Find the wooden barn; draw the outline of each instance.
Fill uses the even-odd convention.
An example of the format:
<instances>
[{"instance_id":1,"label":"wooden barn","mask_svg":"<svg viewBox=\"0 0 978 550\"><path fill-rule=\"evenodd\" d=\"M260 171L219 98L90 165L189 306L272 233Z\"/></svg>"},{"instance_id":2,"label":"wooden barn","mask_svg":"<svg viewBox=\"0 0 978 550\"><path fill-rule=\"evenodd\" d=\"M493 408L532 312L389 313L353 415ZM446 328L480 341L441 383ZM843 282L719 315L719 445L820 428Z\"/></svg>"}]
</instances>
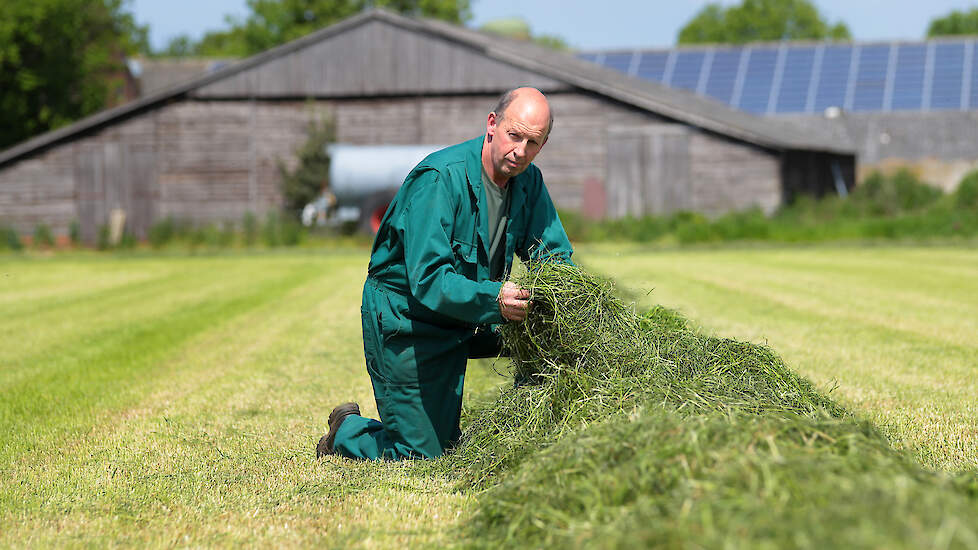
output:
<instances>
[{"instance_id":1,"label":"wooden barn","mask_svg":"<svg viewBox=\"0 0 978 550\"><path fill-rule=\"evenodd\" d=\"M850 145L783 121L758 118L694 94L645 81L561 53L440 22L408 18L375 9L256 56L43 135L0 152L0 220L26 234L42 222L63 236L74 221L89 243L114 209L125 211L128 230L141 238L155 221L168 216L202 223L241 219L246 212L260 213L280 206L278 163L295 164L295 150L305 141L308 122L327 115L335 119L338 142L355 144L445 144L471 138L484 132L485 117L502 91L522 84L537 87L549 96L556 119L549 143L536 159L555 201L564 208L613 217L686 210L715 214L757 205L769 212L797 193L835 192L854 183L855 156Z\"/></svg>"}]
</instances>

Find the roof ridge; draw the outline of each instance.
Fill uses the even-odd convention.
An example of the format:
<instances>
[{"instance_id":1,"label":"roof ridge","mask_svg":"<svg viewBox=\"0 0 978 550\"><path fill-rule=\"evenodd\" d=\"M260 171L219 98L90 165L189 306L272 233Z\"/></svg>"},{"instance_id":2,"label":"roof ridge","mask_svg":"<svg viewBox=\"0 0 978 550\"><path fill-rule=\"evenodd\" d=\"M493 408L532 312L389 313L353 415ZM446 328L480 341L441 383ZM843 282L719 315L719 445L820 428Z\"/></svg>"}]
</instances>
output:
<instances>
[{"instance_id":1,"label":"roof ridge","mask_svg":"<svg viewBox=\"0 0 978 550\"><path fill-rule=\"evenodd\" d=\"M777 149L799 148L851 154L852 149L827 138L819 138L780 122L775 122L733 109L722 103L684 91L649 82L579 59L572 54L554 51L529 42L518 41L436 20L403 16L380 8L373 8L294 40L241 60L207 74L126 104L98 112L66 126L36 136L0 152L0 167L33 151L57 144L75 134L101 127L117 119L137 114L158 105L187 95L194 90L319 42L325 38L344 32L371 21L383 21L391 25L416 31L436 33L442 37L465 45L493 58L613 99L718 133L732 136L765 147Z\"/></svg>"}]
</instances>

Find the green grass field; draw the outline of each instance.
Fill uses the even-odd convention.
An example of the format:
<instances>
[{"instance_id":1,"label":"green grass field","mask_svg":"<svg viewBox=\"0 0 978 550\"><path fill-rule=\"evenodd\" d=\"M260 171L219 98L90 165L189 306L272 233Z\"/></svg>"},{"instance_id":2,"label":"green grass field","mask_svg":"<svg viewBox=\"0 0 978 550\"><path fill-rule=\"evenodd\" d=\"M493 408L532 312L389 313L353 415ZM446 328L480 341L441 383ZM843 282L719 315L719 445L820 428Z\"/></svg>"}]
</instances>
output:
<instances>
[{"instance_id":1,"label":"green grass field","mask_svg":"<svg viewBox=\"0 0 978 550\"><path fill-rule=\"evenodd\" d=\"M108 256L0 257L0 468L0 546L233 546L445 546L458 541L458 531L474 511L477 495L453 489L453 480L419 463L357 463L333 458L317 461L312 450L333 405L353 398L369 416L375 414L369 380L364 372L358 309L367 253L330 251L201 257ZM578 260L594 270L616 277L644 306L659 303L677 308L716 334L769 343L793 367L850 408L881 425L894 444L912 450L925 466L954 471L978 466L978 411L975 406L978 335L978 251L970 249L817 247L756 250L650 251L600 245L580 250ZM466 389L470 402L505 380L486 361L471 367Z\"/></svg>"}]
</instances>

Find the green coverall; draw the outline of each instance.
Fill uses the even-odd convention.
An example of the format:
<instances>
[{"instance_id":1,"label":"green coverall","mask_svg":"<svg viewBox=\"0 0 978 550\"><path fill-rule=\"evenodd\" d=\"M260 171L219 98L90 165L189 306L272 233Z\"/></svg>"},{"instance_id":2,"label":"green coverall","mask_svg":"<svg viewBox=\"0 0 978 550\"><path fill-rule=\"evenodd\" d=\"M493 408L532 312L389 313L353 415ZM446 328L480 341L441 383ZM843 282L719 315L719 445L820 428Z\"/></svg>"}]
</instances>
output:
<instances>
[{"instance_id":1,"label":"green coverall","mask_svg":"<svg viewBox=\"0 0 978 550\"><path fill-rule=\"evenodd\" d=\"M485 195L481 181L483 136L431 154L412 170L386 212L374 242L361 309L366 365L373 387L381 422L355 415L346 418L337 432L333 448L346 457L371 459L439 456L458 441L464 375L467 358L495 356L499 351L499 339L489 326L504 322L496 300L502 283L490 279L488 220L484 211ZM509 182L511 197L505 244L506 273L510 270L514 253L524 260L531 256L554 255L569 263L572 249L538 170L533 164Z\"/></svg>"}]
</instances>

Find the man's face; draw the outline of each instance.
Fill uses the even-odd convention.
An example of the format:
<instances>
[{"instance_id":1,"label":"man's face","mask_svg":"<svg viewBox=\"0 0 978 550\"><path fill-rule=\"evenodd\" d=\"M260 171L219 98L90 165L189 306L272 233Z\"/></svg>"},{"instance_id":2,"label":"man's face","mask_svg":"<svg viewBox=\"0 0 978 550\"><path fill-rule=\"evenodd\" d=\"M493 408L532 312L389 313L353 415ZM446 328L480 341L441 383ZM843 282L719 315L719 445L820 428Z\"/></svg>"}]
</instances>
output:
<instances>
[{"instance_id":1,"label":"man's face","mask_svg":"<svg viewBox=\"0 0 978 550\"><path fill-rule=\"evenodd\" d=\"M495 176L503 176L508 179L523 172L533 160L547 140L547 133L549 122L549 113L519 108L522 107L515 102L507 108L505 116L501 119L493 112L488 117L487 132L489 139L490 159L494 168Z\"/></svg>"}]
</instances>

